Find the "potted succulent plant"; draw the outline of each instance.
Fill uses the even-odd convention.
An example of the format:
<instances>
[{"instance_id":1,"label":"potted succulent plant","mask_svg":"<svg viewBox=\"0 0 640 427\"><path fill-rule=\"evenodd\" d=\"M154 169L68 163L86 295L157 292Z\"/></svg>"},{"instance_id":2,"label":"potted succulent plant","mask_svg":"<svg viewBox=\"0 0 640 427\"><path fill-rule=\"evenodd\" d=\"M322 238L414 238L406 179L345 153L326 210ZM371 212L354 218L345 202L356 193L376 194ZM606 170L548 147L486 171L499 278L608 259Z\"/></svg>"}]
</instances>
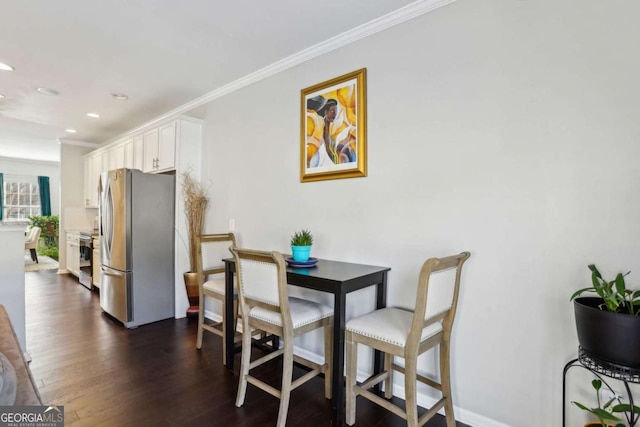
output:
<instances>
[{"instance_id":1,"label":"potted succulent plant","mask_svg":"<svg viewBox=\"0 0 640 427\"><path fill-rule=\"evenodd\" d=\"M295 232L291 239L290 243L292 252L293 259L298 262L304 262L309 260L311 247L313 243L313 237L309 230L303 229L301 231Z\"/></svg>"},{"instance_id":2,"label":"potted succulent plant","mask_svg":"<svg viewBox=\"0 0 640 427\"><path fill-rule=\"evenodd\" d=\"M602 387L602 381L599 379L593 379L592 385L596 392L598 406L594 408L590 408L583 404L578 402L572 401L573 404L586 411L594 415L598 418L598 422L590 422L584 425L584 427L591 426L614 427L625 427L625 424L621 423L612 424L611 422L616 422L623 420L614 414L616 413L626 413L631 412L631 405L622 403L620 397L615 395L602 405L602 399L600 391ZM640 407L634 406L633 409L635 414L640 413Z\"/></svg>"},{"instance_id":3,"label":"potted succulent plant","mask_svg":"<svg viewBox=\"0 0 640 427\"><path fill-rule=\"evenodd\" d=\"M605 281L594 264L587 266L591 270L592 286L578 290L571 296L570 300L574 301L574 310L579 344L585 352L596 361L612 363L635 369L640 368L640 290L631 290L626 288L625 279L629 272L625 274L619 273L613 281ZM579 297L586 292L596 293L598 297Z\"/></svg>"}]
</instances>

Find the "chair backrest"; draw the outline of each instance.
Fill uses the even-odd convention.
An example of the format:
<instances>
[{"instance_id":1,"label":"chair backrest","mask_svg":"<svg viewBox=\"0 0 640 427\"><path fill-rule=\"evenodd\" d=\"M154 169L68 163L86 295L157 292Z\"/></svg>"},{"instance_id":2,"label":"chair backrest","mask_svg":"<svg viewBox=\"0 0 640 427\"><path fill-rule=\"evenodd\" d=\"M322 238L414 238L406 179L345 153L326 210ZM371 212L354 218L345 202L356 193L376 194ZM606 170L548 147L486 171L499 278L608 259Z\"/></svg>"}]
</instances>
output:
<instances>
[{"instance_id":1,"label":"chair backrest","mask_svg":"<svg viewBox=\"0 0 640 427\"><path fill-rule=\"evenodd\" d=\"M32 243L37 242L40 236L41 232L41 228L34 225L31 229L29 234L26 240L26 243Z\"/></svg>"},{"instance_id":2,"label":"chair backrest","mask_svg":"<svg viewBox=\"0 0 640 427\"><path fill-rule=\"evenodd\" d=\"M231 252L235 255L239 294L243 310L259 306L281 314L283 327L287 328L292 327L288 301L288 291L286 279L286 267L283 255L278 252L271 252L231 247Z\"/></svg>"},{"instance_id":3,"label":"chair backrest","mask_svg":"<svg viewBox=\"0 0 640 427\"><path fill-rule=\"evenodd\" d=\"M219 234L204 234L196 237L198 250L196 262L196 266L200 281L205 282L208 275L224 273L224 266L221 259L228 258L229 252L229 248L236 245L236 239L234 233L223 233Z\"/></svg>"},{"instance_id":4,"label":"chair backrest","mask_svg":"<svg viewBox=\"0 0 640 427\"><path fill-rule=\"evenodd\" d=\"M456 312L462 268L465 262L470 256L469 252L462 253L442 258L429 258L423 265L420 273L416 303L411 331L407 342L418 347L424 327L441 320L445 336L449 337Z\"/></svg>"}]
</instances>

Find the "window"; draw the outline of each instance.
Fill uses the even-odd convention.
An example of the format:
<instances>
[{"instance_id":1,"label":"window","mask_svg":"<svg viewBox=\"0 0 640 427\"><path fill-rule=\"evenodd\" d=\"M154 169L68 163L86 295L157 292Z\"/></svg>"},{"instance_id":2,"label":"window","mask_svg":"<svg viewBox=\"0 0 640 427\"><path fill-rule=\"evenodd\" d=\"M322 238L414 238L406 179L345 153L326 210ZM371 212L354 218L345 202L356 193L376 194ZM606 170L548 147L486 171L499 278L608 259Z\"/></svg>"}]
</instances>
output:
<instances>
[{"instance_id":1,"label":"window","mask_svg":"<svg viewBox=\"0 0 640 427\"><path fill-rule=\"evenodd\" d=\"M41 211L39 190L36 178L5 176L4 181L4 212L3 219L8 220L26 219L30 216L39 216Z\"/></svg>"}]
</instances>

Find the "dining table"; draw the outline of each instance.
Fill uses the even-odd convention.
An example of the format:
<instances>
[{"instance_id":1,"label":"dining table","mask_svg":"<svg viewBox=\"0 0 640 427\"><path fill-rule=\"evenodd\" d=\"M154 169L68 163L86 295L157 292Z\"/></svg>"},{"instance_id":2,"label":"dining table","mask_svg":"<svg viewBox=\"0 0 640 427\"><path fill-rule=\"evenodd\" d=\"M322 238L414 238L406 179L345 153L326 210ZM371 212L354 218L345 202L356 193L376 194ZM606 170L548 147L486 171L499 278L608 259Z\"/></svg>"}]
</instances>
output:
<instances>
[{"instance_id":1,"label":"dining table","mask_svg":"<svg viewBox=\"0 0 640 427\"><path fill-rule=\"evenodd\" d=\"M332 410L332 426L340 426L344 424L345 396L344 364L345 360L345 322L346 298L349 293L372 286L376 288L375 306L371 310L384 308L386 304L387 275L390 267L359 264L355 263L323 259L319 259L315 265L308 267L293 267L288 265L286 269L287 284L333 294L334 303L332 368L331 372L332 396L331 402ZM226 310L224 319L226 331L226 367L232 371L234 363L234 355L238 350L235 345L234 340L235 333L234 328L233 310ZM235 262L234 258L223 259L225 266L225 305L233 308ZM373 375L382 372L384 360L381 353L377 350L374 354Z\"/></svg>"}]
</instances>

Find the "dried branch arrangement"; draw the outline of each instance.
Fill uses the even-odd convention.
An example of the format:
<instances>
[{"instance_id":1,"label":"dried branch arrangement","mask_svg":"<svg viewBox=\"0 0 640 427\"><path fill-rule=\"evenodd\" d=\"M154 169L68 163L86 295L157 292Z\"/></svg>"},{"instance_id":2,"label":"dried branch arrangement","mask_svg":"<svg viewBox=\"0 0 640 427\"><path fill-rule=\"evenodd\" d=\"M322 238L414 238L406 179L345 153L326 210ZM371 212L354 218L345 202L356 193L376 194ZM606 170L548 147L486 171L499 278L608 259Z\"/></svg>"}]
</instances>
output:
<instances>
[{"instance_id":1,"label":"dried branch arrangement","mask_svg":"<svg viewBox=\"0 0 640 427\"><path fill-rule=\"evenodd\" d=\"M208 200L205 194L205 190L200 182L193 179L189 171L182 172L182 183L184 202L184 206L187 223L189 238L189 245L190 271L195 272L197 268L198 247L197 246L196 237L202 234L204 217L208 204Z\"/></svg>"}]
</instances>

